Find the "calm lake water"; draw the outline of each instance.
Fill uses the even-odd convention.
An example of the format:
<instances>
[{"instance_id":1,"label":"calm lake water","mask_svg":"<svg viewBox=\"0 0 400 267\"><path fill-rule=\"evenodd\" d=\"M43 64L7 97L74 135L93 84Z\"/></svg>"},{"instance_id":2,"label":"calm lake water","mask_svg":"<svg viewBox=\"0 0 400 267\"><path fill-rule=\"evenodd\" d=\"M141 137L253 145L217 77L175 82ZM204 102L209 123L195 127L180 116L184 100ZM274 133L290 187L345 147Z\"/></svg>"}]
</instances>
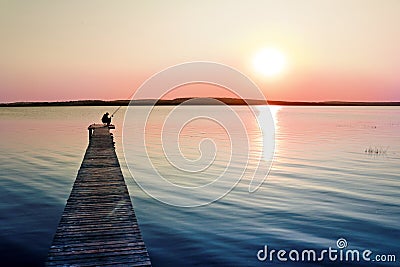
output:
<instances>
[{"instance_id":1,"label":"calm lake water","mask_svg":"<svg viewBox=\"0 0 400 267\"><path fill-rule=\"evenodd\" d=\"M257 260L257 252L266 245L271 249L297 250L312 249L319 251L330 247L337 249L336 240L346 238L349 249L371 250L374 254L395 254L397 263L381 263L382 266L397 266L400 260L400 107L276 107L271 109L275 121L276 141L275 158L268 178L256 192L248 193L248 181L244 179L225 197L208 205L194 208L183 208L166 205L145 194L136 184L124 162L122 135L124 108L119 111L113 121L117 128L114 133L117 151L129 189L145 242L154 266L266 266L272 263ZM0 151L0 266L42 266L87 146L87 125L97 121L105 111L114 111L114 107L37 107L31 108L0 108ZM196 186L209 180L209 175L224 168L228 146L222 137L221 127L206 123L190 126L181 132L181 152L192 160L199 156L198 141L205 136L217 139L219 155L204 177L183 176L170 169L159 146L162 119L173 107L157 107L153 113L153 120L147 135L155 141L149 144L150 156L162 173L170 177L176 183L188 186ZM220 107L188 106L187 113L206 108L219 112ZM378 262L344 262L345 266L355 265L375 266ZM250 142L257 152L257 134L249 130ZM296 266L301 263L292 262L280 263L275 257L273 265ZM317 263L302 263L308 266L340 264L327 261ZM138 158L138 173L152 177L147 169L140 169L140 158ZM240 114L244 107L233 107ZM160 187L158 194L166 194Z\"/></svg>"}]
</instances>

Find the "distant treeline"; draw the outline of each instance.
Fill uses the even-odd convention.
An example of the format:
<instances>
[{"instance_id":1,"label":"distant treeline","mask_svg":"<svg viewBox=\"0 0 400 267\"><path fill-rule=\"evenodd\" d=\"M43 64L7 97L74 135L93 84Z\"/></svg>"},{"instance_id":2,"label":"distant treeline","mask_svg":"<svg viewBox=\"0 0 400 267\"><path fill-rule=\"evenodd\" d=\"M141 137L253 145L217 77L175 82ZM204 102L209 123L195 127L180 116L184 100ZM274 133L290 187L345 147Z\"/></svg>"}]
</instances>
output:
<instances>
[{"instance_id":1,"label":"distant treeline","mask_svg":"<svg viewBox=\"0 0 400 267\"><path fill-rule=\"evenodd\" d=\"M220 104L233 105L265 105L267 102L263 100L228 98L178 98L171 100L144 99L142 100L115 100L111 101L97 100L83 100L71 101L49 102L24 102L4 103L0 103L0 107L30 107L53 106L128 106L129 104L138 106L145 105L161 105L170 106L183 104L192 105L216 105ZM347 102L337 101L315 102L303 102L297 101L293 102L287 101L277 101L269 100L267 104L272 105L299 106L400 106L400 102Z\"/></svg>"}]
</instances>

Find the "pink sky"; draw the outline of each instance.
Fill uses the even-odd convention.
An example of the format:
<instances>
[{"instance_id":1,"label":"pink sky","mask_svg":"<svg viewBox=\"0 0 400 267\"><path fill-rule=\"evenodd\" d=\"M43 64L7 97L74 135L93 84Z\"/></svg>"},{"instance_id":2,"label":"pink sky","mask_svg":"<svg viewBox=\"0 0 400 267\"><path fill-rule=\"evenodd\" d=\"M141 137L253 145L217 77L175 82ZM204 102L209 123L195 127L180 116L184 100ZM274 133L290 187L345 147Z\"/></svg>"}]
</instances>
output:
<instances>
[{"instance_id":1,"label":"pink sky","mask_svg":"<svg viewBox=\"0 0 400 267\"><path fill-rule=\"evenodd\" d=\"M241 2L221 1L189 2L169 1L165 3L158 1L119 1L115 3L104 1L66 2L45 1L31 2L5 1L0 4L0 33L2 37L0 44L0 102L31 101L52 101L90 99L125 99L149 77L167 67L189 61L214 61L232 66L253 80L263 91L267 99L275 100L324 101L332 100L353 101L400 101L400 26L400 1L351 0L347 1L267 1ZM288 65L278 77L264 77L257 73L251 63L257 51L266 47L275 47L285 55ZM224 90L211 87L188 86L170 94L168 98L196 96L224 97L229 95Z\"/></svg>"}]
</instances>

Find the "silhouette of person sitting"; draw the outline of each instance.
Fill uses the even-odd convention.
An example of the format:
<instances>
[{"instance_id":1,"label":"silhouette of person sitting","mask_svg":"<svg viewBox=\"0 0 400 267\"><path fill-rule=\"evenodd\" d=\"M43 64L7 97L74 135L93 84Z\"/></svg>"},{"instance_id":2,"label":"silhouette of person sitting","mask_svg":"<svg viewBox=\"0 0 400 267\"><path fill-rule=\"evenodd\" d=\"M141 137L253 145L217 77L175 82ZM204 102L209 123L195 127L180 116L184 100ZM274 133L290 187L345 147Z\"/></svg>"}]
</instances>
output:
<instances>
[{"instance_id":1,"label":"silhouette of person sitting","mask_svg":"<svg viewBox=\"0 0 400 267\"><path fill-rule=\"evenodd\" d=\"M106 123L108 127L110 125L111 121L111 117L109 117L109 113L107 112L103 115L102 119L101 119L104 124Z\"/></svg>"}]
</instances>

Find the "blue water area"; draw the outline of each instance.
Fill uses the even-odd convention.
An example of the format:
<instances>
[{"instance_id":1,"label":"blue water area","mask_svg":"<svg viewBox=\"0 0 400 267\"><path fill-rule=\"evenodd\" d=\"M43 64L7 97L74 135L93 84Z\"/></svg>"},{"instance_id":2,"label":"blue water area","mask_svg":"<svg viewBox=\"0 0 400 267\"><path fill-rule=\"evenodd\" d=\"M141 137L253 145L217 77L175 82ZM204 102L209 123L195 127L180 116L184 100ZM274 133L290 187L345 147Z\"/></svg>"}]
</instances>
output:
<instances>
[{"instance_id":1,"label":"blue water area","mask_svg":"<svg viewBox=\"0 0 400 267\"><path fill-rule=\"evenodd\" d=\"M116 148L129 189L144 239L154 266L268 266L272 265L293 266L303 265L308 266L397 266L400 260L399 226L400 214L400 107L275 107L272 112L275 122L275 155L271 170L264 184L255 193L249 193L246 177L239 182L234 189L222 198L206 205L192 208L176 207L159 202L147 194L136 184L124 159L124 153L136 153L130 150L123 150L123 142L136 142L123 135L124 107L114 118ZM41 107L37 108L0 108L0 118L3 126L0 132L0 262L2 266L42 266L73 183L87 145L87 125L98 121L105 111L113 111L114 107ZM271 250L314 250L318 252L329 248L340 250L371 250L371 260L377 255L395 255L397 262L331 261L326 257L322 262L303 262L271 260L259 261L256 254L266 246ZM229 143L223 140L220 126L207 123L201 123L181 132L180 140L182 152L191 160L199 155L198 144L203 137L214 139L222 156L217 156L207 175L222 172L228 163L235 167L242 162L230 162L226 157ZM176 183L196 186L209 178L189 174L171 169L162 150L156 147L163 144L159 132L164 117L172 111L172 107L158 107L153 111L149 134L149 155L160 172ZM249 137L255 153L260 150L256 128L249 127ZM140 167L141 158L138 154L138 173L153 180L152 171ZM206 108L221 112L220 107L189 106L187 111L195 114L198 109ZM154 180L155 194L169 194ZM337 243L340 238L346 239L347 248L339 249ZM234 111L241 115L244 107L234 107ZM238 138L234 133L230 133L232 138ZM251 163L248 168L256 168ZM193 198L202 196L188 195Z\"/></svg>"}]
</instances>

